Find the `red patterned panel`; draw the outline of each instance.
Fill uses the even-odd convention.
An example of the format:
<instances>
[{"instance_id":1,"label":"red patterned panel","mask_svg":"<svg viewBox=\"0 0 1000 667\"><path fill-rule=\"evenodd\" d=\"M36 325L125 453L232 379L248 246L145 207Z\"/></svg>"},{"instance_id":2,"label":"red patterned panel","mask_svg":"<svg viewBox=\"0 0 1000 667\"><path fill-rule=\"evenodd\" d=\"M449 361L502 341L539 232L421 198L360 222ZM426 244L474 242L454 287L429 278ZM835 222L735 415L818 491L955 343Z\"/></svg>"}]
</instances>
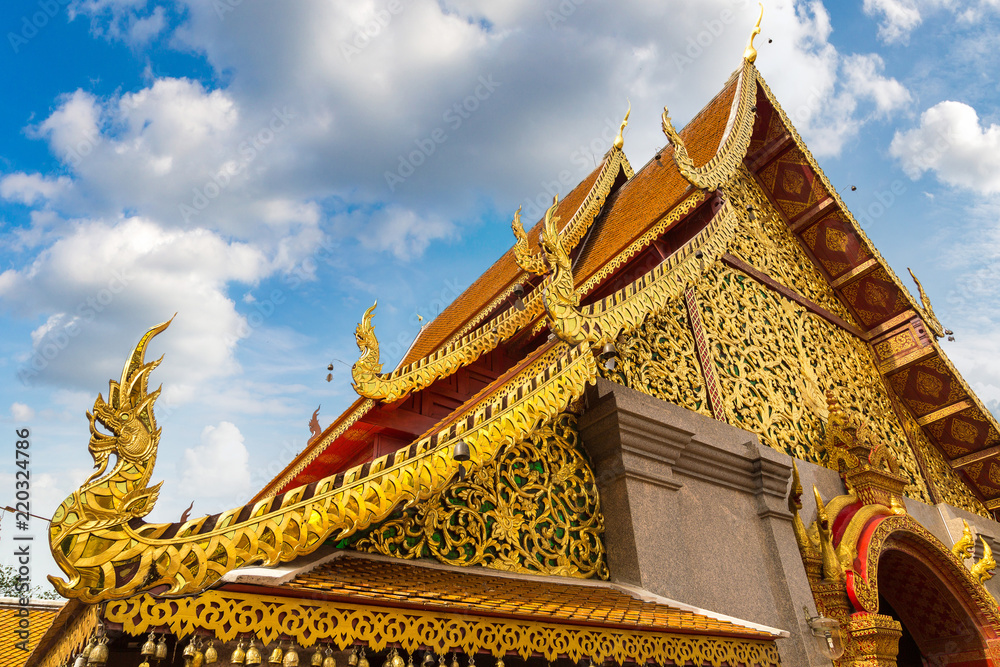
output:
<instances>
[{"instance_id":1,"label":"red patterned panel","mask_svg":"<svg viewBox=\"0 0 1000 667\"><path fill-rule=\"evenodd\" d=\"M863 245L853 229L843 218L839 212L833 212L801 233L803 240L831 277L836 278L872 258L869 249Z\"/></svg>"},{"instance_id":2,"label":"red patterned panel","mask_svg":"<svg viewBox=\"0 0 1000 667\"><path fill-rule=\"evenodd\" d=\"M785 134L786 130L778 113L776 113L760 87L758 87L756 100L757 116L747 153L752 158L758 152L770 145L778 138Z\"/></svg>"},{"instance_id":3,"label":"red patterned panel","mask_svg":"<svg viewBox=\"0 0 1000 667\"><path fill-rule=\"evenodd\" d=\"M970 408L928 425L928 430L942 448L952 459L999 443L1000 437L997 432L989 423L977 408Z\"/></svg>"},{"instance_id":4,"label":"red patterned panel","mask_svg":"<svg viewBox=\"0 0 1000 667\"><path fill-rule=\"evenodd\" d=\"M940 358L935 356L926 359L891 376L889 380L897 394L918 417L925 415L961 400L966 394L961 384L956 380Z\"/></svg>"},{"instance_id":5,"label":"red patterned panel","mask_svg":"<svg viewBox=\"0 0 1000 667\"><path fill-rule=\"evenodd\" d=\"M826 192L800 150L793 146L760 172L760 178L775 203L790 221L815 205L826 196Z\"/></svg>"},{"instance_id":6,"label":"red patterned panel","mask_svg":"<svg viewBox=\"0 0 1000 667\"><path fill-rule=\"evenodd\" d=\"M888 380L899 397L904 401L914 414L920 417L961 400L967 395L960 382L956 381L940 357L930 357L891 376Z\"/></svg>"},{"instance_id":7,"label":"red patterned panel","mask_svg":"<svg viewBox=\"0 0 1000 667\"><path fill-rule=\"evenodd\" d=\"M905 294L889 276L884 268L880 268L843 287L841 291L849 305L866 327L873 327L906 310L909 304Z\"/></svg>"},{"instance_id":8,"label":"red patterned panel","mask_svg":"<svg viewBox=\"0 0 1000 667\"><path fill-rule=\"evenodd\" d=\"M970 650L979 646L979 640L972 620L939 579L924 565L910 556L894 551L888 551L879 562L879 591L899 615L900 619L925 655L937 654L947 647L950 653Z\"/></svg>"},{"instance_id":9,"label":"red patterned panel","mask_svg":"<svg viewBox=\"0 0 1000 667\"><path fill-rule=\"evenodd\" d=\"M995 460L987 460L969 464L961 469L972 481L978 491L988 500L1000 497L1000 467Z\"/></svg>"}]
</instances>

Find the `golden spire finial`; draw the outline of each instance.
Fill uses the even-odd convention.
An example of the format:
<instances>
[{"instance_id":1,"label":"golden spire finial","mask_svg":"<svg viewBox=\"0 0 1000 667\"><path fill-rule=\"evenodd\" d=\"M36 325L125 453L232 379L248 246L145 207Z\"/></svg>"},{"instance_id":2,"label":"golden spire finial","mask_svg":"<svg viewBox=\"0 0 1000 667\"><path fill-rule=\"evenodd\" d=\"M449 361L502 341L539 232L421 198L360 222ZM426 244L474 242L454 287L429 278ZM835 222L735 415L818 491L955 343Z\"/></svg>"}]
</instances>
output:
<instances>
[{"instance_id":1,"label":"golden spire finial","mask_svg":"<svg viewBox=\"0 0 1000 667\"><path fill-rule=\"evenodd\" d=\"M752 32L743 56L745 60L752 64L755 62L757 55L757 51L753 44L754 37L762 32L760 27L763 14L763 6L760 2L760 14Z\"/></svg>"},{"instance_id":2,"label":"golden spire finial","mask_svg":"<svg viewBox=\"0 0 1000 667\"><path fill-rule=\"evenodd\" d=\"M614 147L620 150L623 148L624 141L623 136L623 132L627 125L631 109L630 99L628 102L628 109L620 126L619 131L614 141Z\"/></svg>"}]
</instances>

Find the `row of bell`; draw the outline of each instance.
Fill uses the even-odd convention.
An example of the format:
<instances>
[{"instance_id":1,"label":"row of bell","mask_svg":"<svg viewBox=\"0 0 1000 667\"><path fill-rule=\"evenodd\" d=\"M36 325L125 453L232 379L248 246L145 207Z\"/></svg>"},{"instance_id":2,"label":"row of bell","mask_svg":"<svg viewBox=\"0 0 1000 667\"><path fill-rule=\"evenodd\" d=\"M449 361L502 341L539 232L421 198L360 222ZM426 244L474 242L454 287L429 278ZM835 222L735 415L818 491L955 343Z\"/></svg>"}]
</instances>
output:
<instances>
[{"instance_id":1,"label":"row of bell","mask_svg":"<svg viewBox=\"0 0 1000 667\"><path fill-rule=\"evenodd\" d=\"M251 638L248 648L244 649L244 641L240 640L229 661L234 665L243 665L250 666L261 665L263 661L261 653ZM267 661L268 665L280 665L284 667L298 667L300 663L298 653L294 645L290 645L287 651L283 650L280 643L273 649ZM336 667L336 661L329 646L325 650L318 646L310 659L310 667ZM355 655L351 655L353 662L349 659L349 666L354 667L368 667L368 661L363 656L363 651L360 664Z\"/></svg>"},{"instance_id":2,"label":"row of bell","mask_svg":"<svg viewBox=\"0 0 1000 667\"><path fill-rule=\"evenodd\" d=\"M73 663L73 667L99 667L105 665L109 656L108 642L109 638L105 635L98 638L92 638L82 652L78 655Z\"/></svg>"}]
</instances>

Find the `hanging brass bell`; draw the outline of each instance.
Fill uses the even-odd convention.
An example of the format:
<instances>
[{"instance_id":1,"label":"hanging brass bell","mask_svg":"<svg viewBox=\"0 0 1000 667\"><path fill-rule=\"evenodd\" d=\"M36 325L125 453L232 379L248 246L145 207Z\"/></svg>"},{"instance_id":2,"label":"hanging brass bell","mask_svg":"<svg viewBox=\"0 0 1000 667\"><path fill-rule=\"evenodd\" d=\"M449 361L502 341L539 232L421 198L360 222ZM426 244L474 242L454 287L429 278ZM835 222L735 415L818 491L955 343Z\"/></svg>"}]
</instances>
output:
<instances>
[{"instance_id":1,"label":"hanging brass bell","mask_svg":"<svg viewBox=\"0 0 1000 667\"><path fill-rule=\"evenodd\" d=\"M87 667L87 656L86 658L82 652L77 657L74 662L74 667Z\"/></svg>"},{"instance_id":2,"label":"hanging brass bell","mask_svg":"<svg viewBox=\"0 0 1000 667\"><path fill-rule=\"evenodd\" d=\"M369 662L366 657L364 649L361 649L357 667L369 667Z\"/></svg>"},{"instance_id":3,"label":"hanging brass bell","mask_svg":"<svg viewBox=\"0 0 1000 667\"><path fill-rule=\"evenodd\" d=\"M281 665L283 658L283 652L281 648L280 641L272 651L268 659L268 663L274 665Z\"/></svg>"},{"instance_id":4,"label":"hanging brass bell","mask_svg":"<svg viewBox=\"0 0 1000 667\"><path fill-rule=\"evenodd\" d=\"M84 648L81 655L85 659L89 659L89 656L94 646L95 639L92 637Z\"/></svg>"},{"instance_id":5,"label":"hanging brass bell","mask_svg":"<svg viewBox=\"0 0 1000 667\"><path fill-rule=\"evenodd\" d=\"M210 641L208 646L204 653L204 658L205 664L215 664L218 660L218 653L214 646L214 641Z\"/></svg>"},{"instance_id":6,"label":"hanging brass bell","mask_svg":"<svg viewBox=\"0 0 1000 667\"><path fill-rule=\"evenodd\" d=\"M230 659L230 663L233 665L243 665L246 660L246 651L245 651L242 639L240 639Z\"/></svg>"},{"instance_id":7,"label":"hanging brass bell","mask_svg":"<svg viewBox=\"0 0 1000 667\"><path fill-rule=\"evenodd\" d=\"M285 654L282 663L283 667L299 667L299 657L294 644L293 644Z\"/></svg>"},{"instance_id":8,"label":"hanging brass bell","mask_svg":"<svg viewBox=\"0 0 1000 667\"><path fill-rule=\"evenodd\" d=\"M260 665L262 661L262 657L252 638L247 649L245 659L245 664L248 666Z\"/></svg>"},{"instance_id":9,"label":"hanging brass bell","mask_svg":"<svg viewBox=\"0 0 1000 667\"><path fill-rule=\"evenodd\" d=\"M188 642L181 655L186 658L193 658L195 651L195 641L193 637L192 640Z\"/></svg>"},{"instance_id":10,"label":"hanging brass bell","mask_svg":"<svg viewBox=\"0 0 1000 667\"><path fill-rule=\"evenodd\" d=\"M451 667L460 667L459 662L457 657L457 653L455 653L452 658Z\"/></svg>"},{"instance_id":11,"label":"hanging brass bell","mask_svg":"<svg viewBox=\"0 0 1000 667\"><path fill-rule=\"evenodd\" d=\"M328 647L325 652L325 656L322 662L322 667L336 667L336 661L333 655L332 650Z\"/></svg>"},{"instance_id":12,"label":"hanging brass bell","mask_svg":"<svg viewBox=\"0 0 1000 667\"><path fill-rule=\"evenodd\" d=\"M154 657L158 660L162 660L167 658L168 654L168 650L165 638L165 634L161 636L159 642L157 643L155 655Z\"/></svg>"},{"instance_id":13,"label":"hanging brass bell","mask_svg":"<svg viewBox=\"0 0 1000 667\"><path fill-rule=\"evenodd\" d=\"M359 662L358 654L357 649L353 649L348 659L348 667L357 667Z\"/></svg>"},{"instance_id":14,"label":"hanging brass bell","mask_svg":"<svg viewBox=\"0 0 1000 667\"><path fill-rule=\"evenodd\" d=\"M407 667L405 662L394 648L391 660L391 667ZM412 662L410 666L412 667Z\"/></svg>"},{"instance_id":15,"label":"hanging brass bell","mask_svg":"<svg viewBox=\"0 0 1000 667\"><path fill-rule=\"evenodd\" d=\"M505 665L502 657L498 657L497 660L496 667L505 667Z\"/></svg>"},{"instance_id":16,"label":"hanging brass bell","mask_svg":"<svg viewBox=\"0 0 1000 667\"><path fill-rule=\"evenodd\" d=\"M150 657L155 655L156 647L154 634L150 633L149 637L146 641L141 648L140 655L144 657Z\"/></svg>"},{"instance_id":17,"label":"hanging brass bell","mask_svg":"<svg viewBox=\"0 0 1000 667\"><path fill-rule=\"evenodd\" d=\"M104 636L96 643L90 651L87 663L89 667L99 667L106 664L109 656L108 641L108 637Z\"/></svg>"},{"instance_id":18,"label":"hanging brass bell","mask_svg":"<svg viewBox=\"0 0 1000 667\"><path fill-rule=\"evenodd\" d=\"M140 663L139 667L151 667L148 661L148 659L146 659L141 663Z\"/></svg>"}]
</instances>

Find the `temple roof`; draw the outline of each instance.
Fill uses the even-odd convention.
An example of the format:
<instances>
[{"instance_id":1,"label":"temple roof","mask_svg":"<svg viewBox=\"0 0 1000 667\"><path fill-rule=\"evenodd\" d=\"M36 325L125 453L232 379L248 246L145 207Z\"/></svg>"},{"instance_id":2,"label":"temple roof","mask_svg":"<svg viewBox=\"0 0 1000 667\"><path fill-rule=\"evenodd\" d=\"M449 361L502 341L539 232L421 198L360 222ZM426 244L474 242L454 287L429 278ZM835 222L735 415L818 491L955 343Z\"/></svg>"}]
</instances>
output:
<instances>
[{"instance_id":1,"label":"temple roof","mask_svg":"<svg viewBox=\"0 0 1000 667\"><path fill-rule=\"evenodd\" d=\"M325 599L349 601L356 604L367 602L407 607L538 621L585 624L634 629L770 639L787 636L787 632L712 612L657 596L642 589L599 581L508 573L479 567L455 567L428 561L407 561L383 556L344 551L338 551L295 569L294 562L277 571L250 567L244 576L238 569L226 577L228 585L246 583L320 595Z\"/></svg>"}]
</instances>

